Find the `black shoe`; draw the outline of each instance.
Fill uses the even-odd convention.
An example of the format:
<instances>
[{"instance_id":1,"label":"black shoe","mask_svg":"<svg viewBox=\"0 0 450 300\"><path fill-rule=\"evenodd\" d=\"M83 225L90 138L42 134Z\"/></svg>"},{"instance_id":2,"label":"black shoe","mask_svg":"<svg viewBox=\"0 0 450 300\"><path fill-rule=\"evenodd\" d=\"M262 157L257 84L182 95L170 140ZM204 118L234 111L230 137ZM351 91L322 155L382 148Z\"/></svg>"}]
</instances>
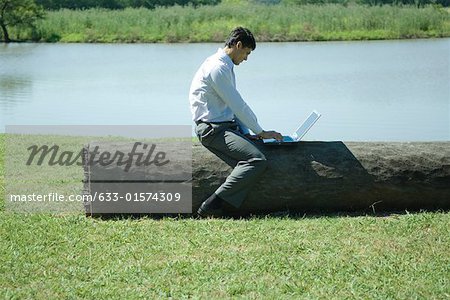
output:
<instances>
[{"instance_id":1,"label":"black shoe","mask_svg":"<svg viewBox=\"0 0 450 300\"><path fill-rule=\"evenodd\" d=\"M219 197L214 193L215 194L211 195L208 199L203 202L197 212L198 215L203 218L212 217L221 217L225 216L225 211L224 213L222 205L223 207L224 200Z\"/></svg>"},{"instance_id":2,"label":"black shoe","mask_svg":"<svg viewBox=\"0 0 450 300\"><path fill-rule=\"evenodd\" d=\"M211 217L216 218L222 217L225 216L225 215L222 209L212 209L203 203L198 210L197 213L200 217L205 218Z\"/></svg>"}]
</instances>

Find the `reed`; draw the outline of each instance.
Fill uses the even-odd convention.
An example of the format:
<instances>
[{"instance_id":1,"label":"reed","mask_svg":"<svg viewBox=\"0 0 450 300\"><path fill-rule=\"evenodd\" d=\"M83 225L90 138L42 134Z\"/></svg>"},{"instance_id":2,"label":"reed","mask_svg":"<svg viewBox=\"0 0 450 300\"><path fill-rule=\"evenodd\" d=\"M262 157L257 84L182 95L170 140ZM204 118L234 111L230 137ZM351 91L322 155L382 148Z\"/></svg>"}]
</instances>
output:
<instances>
[{"instance_id":1,"label":"reed","mask_svg":"<svg viewBox=\"0 0 450 300\"><path fill-rule=\"evenodd\" d=\"M22 39L47 42L103 42L107 43L128 42L222 42L230 30L237 25L246 26L253 31L259 41L296 41L390 39L444 37L450 36L450 13L445 9L435 6L419 8L412 6L373 6L328 4L324 5L258 5L246 3L233 3L227 2L216 6L188 7L177 6L150 10L146 8L118 10L94 9L79 11L65 9L47 13L47 17L38 23L34 30L16 30L15 34Z\"/></svg>"}]
</instances>

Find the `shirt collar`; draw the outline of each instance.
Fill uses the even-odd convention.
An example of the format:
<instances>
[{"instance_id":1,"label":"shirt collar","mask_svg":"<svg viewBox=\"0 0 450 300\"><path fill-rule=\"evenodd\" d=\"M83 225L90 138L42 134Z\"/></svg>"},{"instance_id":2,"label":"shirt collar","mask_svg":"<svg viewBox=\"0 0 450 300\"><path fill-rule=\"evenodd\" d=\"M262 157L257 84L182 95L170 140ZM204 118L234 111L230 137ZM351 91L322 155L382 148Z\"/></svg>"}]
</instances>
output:
<instances>
[{"instance_id":1,"label":"shirt collar","mask_svg":"<svg viewBox=\"0 0 450 300\"><path fill-rule=\"evenodd\" d=\"M224 61L230 68L233 68L234 66L234 64L231 59L225 52L223 48L219 48L217 52L217 55L218 53L220 59Z\"/></svg>"}]
</instances>

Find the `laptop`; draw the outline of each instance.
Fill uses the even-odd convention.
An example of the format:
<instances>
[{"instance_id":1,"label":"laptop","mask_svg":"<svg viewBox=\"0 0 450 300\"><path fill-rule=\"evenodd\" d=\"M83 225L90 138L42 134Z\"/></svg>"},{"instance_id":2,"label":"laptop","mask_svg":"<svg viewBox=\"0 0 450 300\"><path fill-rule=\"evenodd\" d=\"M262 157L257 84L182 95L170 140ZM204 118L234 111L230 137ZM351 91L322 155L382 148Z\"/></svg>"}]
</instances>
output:
<instances>
[{"instance_id":1,"label":"laptop","mask_svg":"<svg viewBox=\"0 0 450 300\"><path fill-rule=\"evenodd\" d=\"M291 136L283 136L283 140L282 141L278 141L275 139L263 139L263 143L266 144L270 145L289 144L294 144L299 142L321 116L321 114L315 110L313 110L309 116L306 119L297 129Z\"/></svg>"}]
</instances>

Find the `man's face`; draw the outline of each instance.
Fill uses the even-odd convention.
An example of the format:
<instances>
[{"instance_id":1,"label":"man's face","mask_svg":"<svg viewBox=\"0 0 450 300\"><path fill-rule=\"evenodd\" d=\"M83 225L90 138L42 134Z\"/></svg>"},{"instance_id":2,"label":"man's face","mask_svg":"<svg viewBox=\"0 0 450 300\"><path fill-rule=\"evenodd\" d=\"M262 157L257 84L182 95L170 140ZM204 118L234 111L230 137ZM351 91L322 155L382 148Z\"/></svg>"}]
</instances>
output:
<instances>
[{"instance_id":1,"label":"man's face","mask_svg":"<svg viewBox=\"0 0 450 300\"><path fill-rule=\"evenodd\" d=\"M253 49L242 46L242 43L239 41L236 45L234 56L232 60L235 65L239 65L241 62L246 61L248 57L252 51L252 50Z\"/></svg>"}]
</instances>

